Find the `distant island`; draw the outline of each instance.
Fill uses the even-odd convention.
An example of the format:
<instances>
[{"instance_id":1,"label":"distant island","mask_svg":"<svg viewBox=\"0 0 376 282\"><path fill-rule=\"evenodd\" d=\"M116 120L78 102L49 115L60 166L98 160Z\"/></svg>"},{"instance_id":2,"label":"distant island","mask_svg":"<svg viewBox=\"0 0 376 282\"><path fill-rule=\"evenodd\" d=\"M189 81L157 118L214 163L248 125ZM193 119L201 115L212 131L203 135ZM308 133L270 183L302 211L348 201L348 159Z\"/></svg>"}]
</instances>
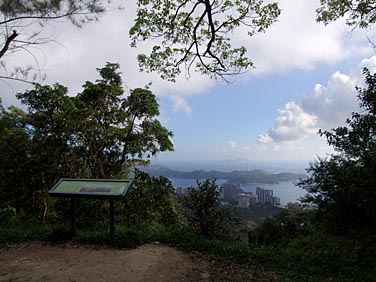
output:
<instances>
[{"instance_id":1,"label":"distant island","mask_svg":"<svg viewBox=\"0 0 376 282\"><path fill-rule=\"evenodd\" d=\"M282 181L289 181L308 177L304 174L299 174L286 172L278 173L270 173L265 171L259 170L247 170L227 172L223 172L214 170L210 171L200 170L196 170L188 172L174 170L164 166L158 165L152 165L145 167L140 167L141 170L149 174L149 175L157 177L162 176L169 178L197 179L211 179L213 178L226 180L230 183L248 184L257 183L278 183Z\"/></svg>"}]
</instances>

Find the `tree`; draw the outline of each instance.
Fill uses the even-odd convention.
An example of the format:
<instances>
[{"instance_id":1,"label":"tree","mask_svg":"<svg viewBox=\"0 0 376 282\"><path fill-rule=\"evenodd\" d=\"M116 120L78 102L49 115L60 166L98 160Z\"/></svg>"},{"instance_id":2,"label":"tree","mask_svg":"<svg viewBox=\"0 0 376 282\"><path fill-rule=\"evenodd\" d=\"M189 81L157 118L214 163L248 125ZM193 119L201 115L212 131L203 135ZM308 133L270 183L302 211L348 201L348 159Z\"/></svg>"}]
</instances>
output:
<instances>
[{"instance_id":1,"label":"tree","mask_svg":"<svg viewBox=\"0 0 376 282\"><path fill-rule=\"evenodd\" d=\"M4 0L0 2L0 53L0 78L21 80L27 82L35 80L36 76L29 78L29 72L34 69L32 66L22 67L17 67L10 74L7 70L5 57L16 53L23 50L29 53L34 57L30 49L31 46L36 46L50 42L53 40L50 35L44 37L43 32L46 26L53 22L67 20L77 27L81 27L87 23L97 19L106 10L105 1L97 0L77 0L73 1L69 0Z\"/></svg>"},{"instance_id":2,"label":"tree","mask_svg":"<svg viewBox=\"0 0 376 282\"><path fill-rule=\"evenodd\" d=\"M75 119L77 128L73 142L78 153L85 161L91 172L90 177L95 178L113 178L123 175L128 166L143 160L161 151L173 150L173 146L171 141L172 133L162 126L156 118L159 114L159 106L154 95L150 90L138 88L130 91L130 95L124 98L121 78L117 70L120 65L108 63L101 69L97 69L102 77L96 83L86 82L82 93L78 94L75 100L77 110Z\"/></svg>"},{"instance_id":3,"label":"tree","mask_svg":"<svg viewBox=\"0 0 376 282\"><path fill-rule=\"evenodd\" d=\"M129 226L148 227L158 225L170 225L176 223L177 217L176 205L173 196L174 189L170 181L164 177L151 177L146 173L139 170L135 170L134 185L128 195L123 204L120 208L120 212L126 216L126 223L129 228Z\"/></svg>"},{"instance_id":4,"label":"tree","mask_svg":"<svg viewBox=\"0 0 376 282\"><path fill-rule=\"evenodd\" d=\"M336 231L344 233L368 228L376 225L376 208L375 204L376 198L376 74L371 74L366 68L364 71L367 88L357 87L358 95L362 112L353 114L346 122L347 126L337 128L330 131L319 132L325 136L329 145L333 146L337 153L326 159L320 159L310 164L308 171L311 177L302 181L298 184L309 193L302 201L318 205L318 213L323 221Z\"/></svg>"},{"instance_id":5,"label":"tree","mask_svg":"<svg viewBox=\"0 0 376 282\"><path fill-rule=\"evenodd\" d=\"M137 46L138 40L160 39L152 49L150 55L140 54L138 58L141 70L158 72L163 79L174 80L181 72L181 67L184 66L188 74L192 66L201 73L206 74L213 78L221 77L226 80L226 76L241 73L253 65L252 61L247 56L245 46L233 48L230 42L230 34L238 29L246 28L249 36L265 31L275 21L281 12L276 3L265 4L260 0L239 0L215 1L203 0L196 1L190 0L166 1L155 0L151 1L139 0L136 21L130 32L133 47Z\"/></svg>"},{"instance_id":6,"label":"tree","mask_svg":"<svg viewBox=\"0 0 376 282\"><path fill-rule=\"evenodd\" d=\"M29 143L29 150L26 155L30 166L23 176L28 183L22 189L33 193L30 199L33 199L34 214L41 214L41 220L44 221L47 214L48 206L48 191L56 182L61 177L76 177L75 169L71 165L73 156L69 145L69 141L73 133L73 124L70 120L70 113L74 107L72 98L67 96L68 89L60 84L55 84L51 86L44 86L36 84L34 89L16 95L23 105L27 106L28 113L23 116L24 130L28 137ZM28 206L26 200L23 205ZM18 153L22 156L22 150ZM14 183L13 186L18 184Z\"/></svg>"},{"instance_id":7,"label":"tree","mask_svg":"<svg viewBox=\"0 0 376 282\"><path fill-rule=\"evenodd\" d=\"M221 192L215 182L215 178L211 180L206 180L201 183L197 181L197 187L192 187L188 194L181 199L181 204L185 212L185 216L190 227L206 236L211 236L224 231L229 227L232 219L231 216L231 208L220 206L218 199Z\"/></svg>"},{"instance_id":8,"label":"tree","mask_svg":"<svg viewBox=\"0 0 376 282\"><path fill-rule=\"evenodd\" d=\"M11 107L7 112L1 105L0 110L0 172L0 210L9 207L15 208L18 211L26 207L31 208L32 206L31 201L33 193L32 189L25 189L32 177L32 166L30 158L31 144L27 131L25 127L26 125L24 121L25 117L25 113L15 107ZM31 211L28 208L26 212Z\"/></svg>"},{"instance_id":9,"label":"tree","mask_svg":"<svg viewBox=\"0 0 376 282\"><path fill-rule=\"evenodd\" d=\"M321 7L317 9L317 21L327 24L340 18L346 17L346 24L350 26L365 28L372 26L376 21L376 5L375 1L363 0L321 0Z\"/></svg>"},{"instance_id":10,"label":"tree","mask_svg":"<svg viewBox=\"0 0 376 282\"><path fill-rule=\"evenodd\" d=\"M156 118L159 114L159 107L154 95L150 90L138 88L130 91L130 95L124 97L121 75L117 71L120 65L107 63L105 67L97 69L101 77L94 83L88 81L83 85L84 90L75 97L69 97L67 88L61 85L47 86L36 85L33 89L17 95L21 102L28 107L31 139L42 145L41 150L46 150L51 145L51 152L37 155L43 155L54 160L55 164L50 166L70 171L77 177L104 178L124 177L127 169L136 162L142 162L149 155L153 155L161 151L172 150L173 146L170 139L172 133L162 126ZM72 165L77 162L85 169ZM44 164L49 164L48 160L40 160ZM53 154L57 158L50 158Z\"/></svg>"}]
</instances>

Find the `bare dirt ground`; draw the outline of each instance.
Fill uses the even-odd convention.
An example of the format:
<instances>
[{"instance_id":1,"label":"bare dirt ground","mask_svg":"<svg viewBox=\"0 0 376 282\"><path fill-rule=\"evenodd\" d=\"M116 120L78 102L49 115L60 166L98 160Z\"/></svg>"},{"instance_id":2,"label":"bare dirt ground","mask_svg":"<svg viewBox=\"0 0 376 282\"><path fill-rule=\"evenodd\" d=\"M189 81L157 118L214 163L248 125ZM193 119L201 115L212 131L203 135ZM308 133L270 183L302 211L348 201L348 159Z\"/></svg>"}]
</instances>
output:
<instances>
[{"instance_id":1,"label":"bare dirt ground","mask_svg":"<svg viewBox=\"0 0 376 282\"><path fill-rule=\"evenodd\" d=\"M125 281L129 282L148 281L158 282L181 281L209 281L208 263L200 260L195 260L189 255L167 246L158 244L147 244L131 250L123 250L68 244L57 246L34 242L15 245L0 249L0 282L8 281L55 282L69 281L74 282L114 282L120 282Z\"/></svg>"}]
</instances>

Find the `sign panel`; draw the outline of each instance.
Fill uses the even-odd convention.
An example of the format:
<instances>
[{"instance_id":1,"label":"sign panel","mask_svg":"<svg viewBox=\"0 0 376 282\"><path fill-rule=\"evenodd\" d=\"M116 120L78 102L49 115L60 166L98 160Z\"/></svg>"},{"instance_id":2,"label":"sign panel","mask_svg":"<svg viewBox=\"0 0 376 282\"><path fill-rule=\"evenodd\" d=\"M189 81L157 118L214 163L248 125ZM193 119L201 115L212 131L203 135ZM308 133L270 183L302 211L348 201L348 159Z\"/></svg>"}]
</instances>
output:
<instances>
[{"instance_id":1,"label":"sign panel","mask_svg":"<svg viewBox=\"0 0 376 282\"><path fill-rule=\"evenodd\" d=\"M129 190L133 184L133 180L124 180L102 179L77 179L63 178L49 191L49 195L53 197L71 197L94 198L102 198L113 199L125 197Z\"/></svg>"}]
</instances>

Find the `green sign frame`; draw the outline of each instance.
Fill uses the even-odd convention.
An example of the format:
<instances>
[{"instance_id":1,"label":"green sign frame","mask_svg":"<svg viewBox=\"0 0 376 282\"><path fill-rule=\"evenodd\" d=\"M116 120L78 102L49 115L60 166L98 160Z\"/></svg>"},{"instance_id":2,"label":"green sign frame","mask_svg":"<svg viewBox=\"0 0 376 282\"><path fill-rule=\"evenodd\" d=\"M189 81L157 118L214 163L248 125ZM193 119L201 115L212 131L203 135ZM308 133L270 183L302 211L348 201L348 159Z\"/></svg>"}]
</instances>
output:
<instances>
[{"instance_id":1,"label":"green sign frame","mask_svg":"<svg viewBox=\"0 0 376 282\"><path fill-rule=\"evenodd\" d=\"M49 192L49 196L54 197L81 198L91 198L114 199L125 198L127 194L131 188L133 184L133 180L97 179L83 179L61 178L57 183Z\"/></svg>"},{"instance_id":2,"label":"green sign frame","mask_svg":"<svg viewBox=\"0 0 376 282\"><path fill-rule=\"evenodd\" d=\"M115 208L114 200L119 199L124 199L133 185L133 180L103 179L83 179L61 178L49 192L49 196L54 197L58 197L71 198L71 204L72 216L71 220L72 226L72 232L75 236L77 227L76 220L77 222L77 198L92 198L96 199L109 200L110 206L109 205L110 223L110 235L112 239L114 238L115 224L114 220Z\"/></svg>"}]
</instances>

